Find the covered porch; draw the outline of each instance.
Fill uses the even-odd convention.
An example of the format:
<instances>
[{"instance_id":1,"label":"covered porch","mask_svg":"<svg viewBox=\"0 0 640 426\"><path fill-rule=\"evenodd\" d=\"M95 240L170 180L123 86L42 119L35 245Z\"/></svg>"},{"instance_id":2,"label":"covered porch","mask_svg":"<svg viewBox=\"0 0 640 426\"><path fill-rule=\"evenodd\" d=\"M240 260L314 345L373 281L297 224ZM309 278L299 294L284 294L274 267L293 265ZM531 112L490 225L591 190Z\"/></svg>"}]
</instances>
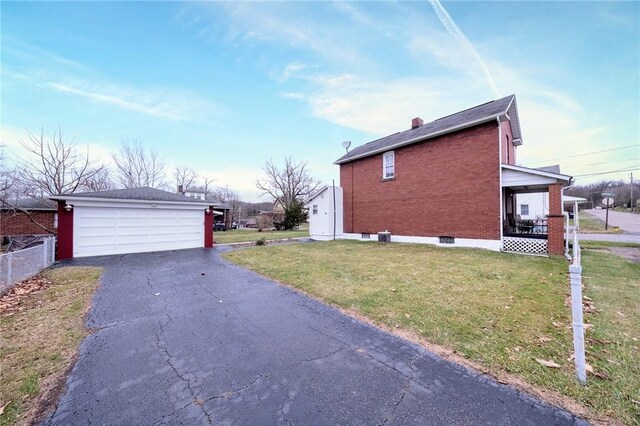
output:
<instances>
[{"instance_id":1,"label":"covered porch","mask_svg":"<svg viewBox=\"0 0 640 426\"><path fill-rule=\"evenodd\" d=\"M502 202L501 217L502 221L501 238L501 251L525 254L542 255L562 255L565 249L564 234L565 219L562 198L562 189L570 184L571 176L560 174L558 166L536 169L503 164L501 170L501 196ZM525 199L526 203L518 201L519 197Z\"/></svg>"}]
</instances>

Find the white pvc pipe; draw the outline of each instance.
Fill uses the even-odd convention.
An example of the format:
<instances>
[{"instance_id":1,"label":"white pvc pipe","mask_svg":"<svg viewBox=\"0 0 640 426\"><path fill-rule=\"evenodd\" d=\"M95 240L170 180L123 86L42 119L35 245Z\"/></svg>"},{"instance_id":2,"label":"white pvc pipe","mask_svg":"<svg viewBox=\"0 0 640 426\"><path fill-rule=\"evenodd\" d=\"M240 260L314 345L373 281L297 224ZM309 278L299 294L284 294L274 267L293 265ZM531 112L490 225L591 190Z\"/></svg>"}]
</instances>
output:
<instances>
[{"instance_id":1,"label":"white pvc pipe","mask_svg":"<svg viewBox=\"0 0 640 426\"><path fill-rule=\"evenodd\" d=\"M582 384L586 384L586 367L584 339L583 313L582 309L581 266L573 264L569 266L571 287L572 306L573 336L575 365L578 381Z\"/></svg>"}]
</instances>

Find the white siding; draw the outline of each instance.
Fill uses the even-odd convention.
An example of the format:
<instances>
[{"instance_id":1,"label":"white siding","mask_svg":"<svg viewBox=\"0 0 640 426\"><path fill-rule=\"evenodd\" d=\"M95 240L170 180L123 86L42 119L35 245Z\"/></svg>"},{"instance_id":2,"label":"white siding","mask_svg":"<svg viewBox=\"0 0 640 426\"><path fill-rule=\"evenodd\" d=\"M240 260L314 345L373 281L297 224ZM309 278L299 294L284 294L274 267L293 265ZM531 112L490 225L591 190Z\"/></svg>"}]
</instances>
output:
<instances>
[{"instance_id":1,"label":"white siding","mask_svg":"<svg viewBox=\"0 0 640 426\"><path fill-rule=\"evenodd\" d=\"M548 197L548 191L543 193L532 193L516 194L516 199L517 209L516 214L519 214L521 219L535 219L547 217L549 204ZM522 204L528 205L529 209L528 215L522 215Z\"/></svg>"},{"instance_id":2,"label":"white siding","mask_svg":"<svg viewBox=\"0 0 640 426\"><path fill-rule=\"evenodd\" d=\"M334 234L334 214L333 187L329 186L304 206L309 209L309 229L311 238L321 240L332 239ZM335 225L335 233L338 237L343 231L343 205L342 188L335 186L335 208L336 212ZM317 214L313 214L313 206L317 204Z\"/></svg>"},{"instance_id":3,"label":"white siding","mask_svg":"<svg viewBox=\"0 0 640 426\"><path fill-rule=\"evenodd\" d=\"M557 183L557 179L549 177L537 175L520 171L511 170L503 167L502 174L502 187L521 186L531 186Z\"/></svg>"}]
</instances>

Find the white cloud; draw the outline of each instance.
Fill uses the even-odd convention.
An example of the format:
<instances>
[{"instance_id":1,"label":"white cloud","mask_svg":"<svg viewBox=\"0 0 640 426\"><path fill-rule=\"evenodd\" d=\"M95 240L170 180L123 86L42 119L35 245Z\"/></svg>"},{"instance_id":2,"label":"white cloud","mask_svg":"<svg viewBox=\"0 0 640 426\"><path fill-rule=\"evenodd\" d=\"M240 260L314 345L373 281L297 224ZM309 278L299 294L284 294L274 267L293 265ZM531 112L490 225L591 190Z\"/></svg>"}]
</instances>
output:
<instances>
[{"instance_id":1,"label":"white cloud","mask_svg":"<svg viewBox=\"0 0 640 426\"><path fill-rule=\"evenodd\" d=\"M103 104L119 108L173 121L197 121L203 112L214 113L219 113L220 109L211 103L198 98L187 92L176 90L157 89L153 88L147 90L131 87L112 85L100 85L100 89L97 85L83 83L46 82L37 84L42 87L66 94L83 98L98 104Z\"/></svg>"},{"instance_id":2,"label":"white cloud","mask_svg":"<svg viewBox=\"0 0 640 426\"><path fill-rule=\"evenodd\" d=\"M443 88L442 81L438 79L420 78L406 78L389 81L381 80L371 80L352 74L317 76L310 80L319 88L305 98L310 104L315 116L338 124L380 136L399 131L408 129L412 118L420 116L427 122L468 107L469 92L463 95L449 92ZM478 92L477 99L482 100L483 88L471 82L468 90Z\"/></svg>"},{"instance_id":3,"label":"white cloud","mask_svg":"<svg viewBox=\"0 0 640 426\"><path fill-rule=\"evenodd\" d=\"M437 16L444 26L447 31L456 41L462 50L466 52L470 57L474 59L481 68L488 84L496 97L501 95L497 87L489 69L486 63L478 53L474 46L456 24L445 9L438 0L429 0Z\"/></svg>"},{"instance_id":4,"label":"white cloud","mask_svg":"<svg viewBox=\"0 0 640 426\"><path fill-rule=\"evenodd\" d=\"M214 179L213 186L229 186L240 194L242 200L253 202L266 201L268 198L261 198L260 193L256 187L256 180L263 176L263 170L259 168L232 166L228 166L210 170L204 170L199 173L203 176Z\"/></svg>"}]
</instances>

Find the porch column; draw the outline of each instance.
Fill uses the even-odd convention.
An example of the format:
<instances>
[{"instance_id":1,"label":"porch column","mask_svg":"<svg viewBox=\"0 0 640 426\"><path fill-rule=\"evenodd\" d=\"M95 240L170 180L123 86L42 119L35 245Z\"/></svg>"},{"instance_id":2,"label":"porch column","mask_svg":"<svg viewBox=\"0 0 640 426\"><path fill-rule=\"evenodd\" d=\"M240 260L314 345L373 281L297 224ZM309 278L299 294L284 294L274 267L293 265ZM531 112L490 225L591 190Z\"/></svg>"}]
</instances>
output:
<instances>
[{"instance_id":1,"label":"porch column","mask_svg":"<svg viewBox=\"0 0 640 426\"><path fill-rule=\"evenodd\" d=\"M564 230L562 200L562 185L558 183L549 185L549 213L547 217L548 235L548 253L551 255L555 255L562 256L564 253Z\"/></svg>"}]
</instances>

